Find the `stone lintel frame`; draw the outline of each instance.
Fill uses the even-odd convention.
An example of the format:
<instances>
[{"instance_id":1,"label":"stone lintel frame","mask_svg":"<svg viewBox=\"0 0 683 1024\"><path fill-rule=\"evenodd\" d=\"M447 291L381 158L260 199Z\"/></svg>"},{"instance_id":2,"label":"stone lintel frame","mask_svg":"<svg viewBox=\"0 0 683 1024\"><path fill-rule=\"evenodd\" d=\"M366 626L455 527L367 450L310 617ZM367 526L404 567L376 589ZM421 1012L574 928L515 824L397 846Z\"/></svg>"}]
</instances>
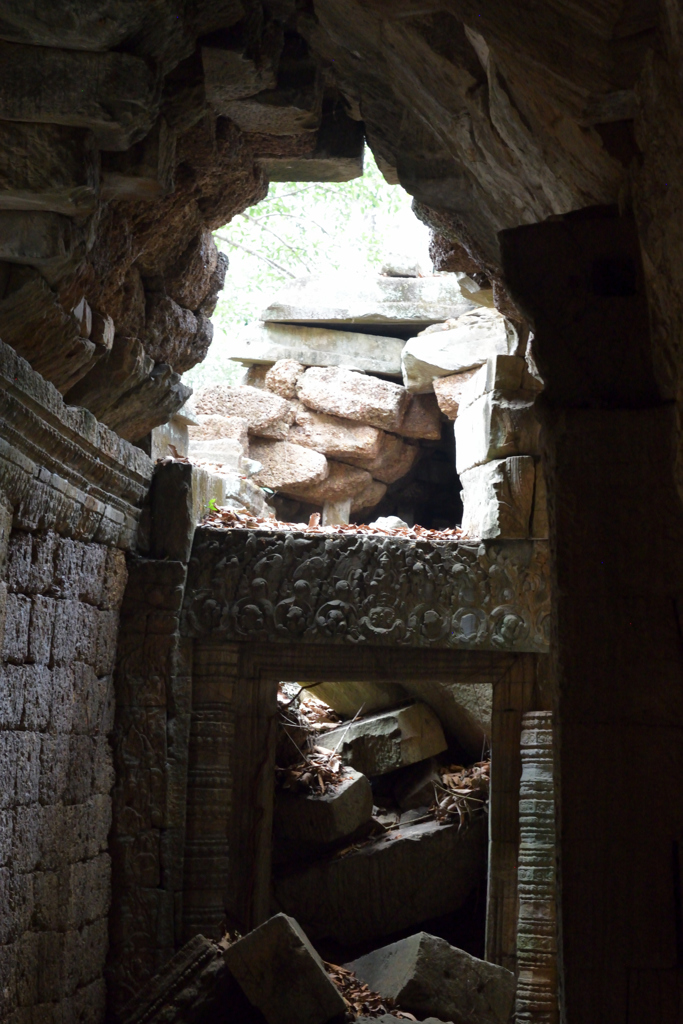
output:
<instances>
[{"instance_id":1,"label":"stone lintel frame","mask_svg":"<svg viewBox=\"0 0 683 1024\"><path fill-rule=\"evenodd\" d=\"M0 341L0 487L13 507L15 527L28 530L49 529L82 541L92 541L129 550L135 545L141 506L149 489L154 463L139 449L125 441L98 421L87 409L66 406L58 391L9 346Z\"/></svg>"},{"instance_id":2,"label":"stone lintel frame","mask_svg":"<svg viewBox=\"0 0 683 1024\"><path fill-rule=\"evenodd\" d=\"M180 629L189 638L230 643L243 641L456 649L548 653L550 598L548 575L548 546L546 541L444 542L375 535L329 535L308 533L225 530L204 527L196 530Z\"/></svg>"}]
</instances>

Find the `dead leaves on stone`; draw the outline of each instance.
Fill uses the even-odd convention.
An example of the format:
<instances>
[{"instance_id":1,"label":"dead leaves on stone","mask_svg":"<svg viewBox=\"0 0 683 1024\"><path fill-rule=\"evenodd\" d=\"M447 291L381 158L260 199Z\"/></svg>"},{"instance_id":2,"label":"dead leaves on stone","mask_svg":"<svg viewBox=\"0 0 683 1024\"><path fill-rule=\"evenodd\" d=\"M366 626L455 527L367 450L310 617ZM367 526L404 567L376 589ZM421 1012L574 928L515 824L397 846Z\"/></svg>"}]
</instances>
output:
<instances>
[{"instance_id":1,"label":"dead leaves on stone","mask_svg":"<svg viewBox=\"0 0 683 1024\"><path fill-rule=\"evenodd\" d=\"M340 992L346 1004L347 1010L354 1018L361 1017L380 1017L384 1015L390 1015L402 1019L416 1021L415 1017L409 1013L399 1010L393 1000L383 998L377 993L371 991L366 984L362 983L353 972L343 967L323 961L328 974Z\"/></svg>"},{"instance_id":2,"label":"dead leaves on stone","mask_svg":"<svg viewBox=\"0 0 683 1024\"><path fill-rule=\"evenodd\" d=\"M320 516L318 512L311 515L308 523L296 523L279 521L274 518L256 516L244 508L238 509L218 506L207 513L202 520L201 526L223 529L240 529L295 532L342 535L372 535L401 537L414 540L460 540L465 536L462 530L458 528L439 530L426 529L419 525L399 528L386 528L365 524L348 524L319 526Z\"/></svg>"},{"instance_id":3,"label":"dead leaves on stone","mask_svg":"<svg viewBox=\"0 0 683 1024\"><path fill-rule=\"evenodd\" d=\"M456 765L444 766L439 769L441 779L440 783L435 783L436 803L433 813L438 821L445 823L457 820L460 828L466 827L474 817L484 812L488 803L490 780L490 761L482 761L467 767Z\"/></svg>"}]
</instances>

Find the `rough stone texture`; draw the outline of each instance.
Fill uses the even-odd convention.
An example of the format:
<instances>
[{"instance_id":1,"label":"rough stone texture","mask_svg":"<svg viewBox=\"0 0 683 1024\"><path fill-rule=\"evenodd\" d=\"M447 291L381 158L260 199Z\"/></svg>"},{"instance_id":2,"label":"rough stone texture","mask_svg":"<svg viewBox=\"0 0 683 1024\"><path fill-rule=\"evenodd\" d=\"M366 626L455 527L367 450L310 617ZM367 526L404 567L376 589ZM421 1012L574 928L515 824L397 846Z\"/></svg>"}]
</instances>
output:
<instances>
[{"instance_id":1,"label":"rough stone texture","mask_svg":"<svg viewBox=\"0 0 683 1024\"><path fill-rule=\"evenodd\" d=\"M358 421L386 430L393 430L399 427L406 412L409 399L407 392L398 385L348 370L335 367L311 367L303 374L298 383L297 391L300 401L313 410L324 413Z\"/></svg>"},{"instance_id":2,"label":"rough stone texture","mask_svg":"<svg viewBox=\"0 0 683 1024\"><path fill-rule=\"evenodd\" d=\"M298 403L295 414L295 421L288 434L288 440L314 449L331 458L351 462L364 468L370 469L370 463L374 462L387 438L379 429L335 416L313 412Z\"/></svg>"},{"instance_id":3,"label":"rough stone texture","mask_svg":"<svg viewBox=\"0 0 683 1024\"><path fill-rule=\"evenodd\" d=\"M523 718L521 741L522 775L520 786L519 913L517 941L517 954L519 970L515 1009L515 1021L530 1023L539 1019L554 1024L559 1020L555 801L554 796L553 749L553 716L551 712L529 712Z\"/></svg>"},{"instance_id":4,"label":"rough stone texture","mask_svg":"<svg viewBox=\"0 0 683 1024\"><path fill-rule=\"evenodd\" d=\"M499 459L463 472L460 477L462 486L463 512L462 528L468 537L492 540L498 538L522 538L530 535L535 479L534 459L530 456L514 456L507 459Z\"/></svg>"},{"instance_id":5,"label":"rough stone texture","mask_svg":"<svg viewBox=\"0 0 683 1024\"><path fill-rule=\"evenodd\" d=\"M286 400L271 392L247 386L233 386L225 384L206 385L195 394L195 406L197 414L215 414L241 417L247 419L249 435L280 440L285 440L294 415L293 409Z\"/></svg>"},{"instance_id":6,"label":"rough stone texture","mask_svg":"<svg viewBox=\"0 0 683 1024\"><path fill-rule=\"evenodd\" d=\"M316 135L314 147L307 147L309 151L293 154L263 155L258 161L269 181L305 181L340 182L352 180L363 175L364 145L364 135L361 123L348 116L340 106L336 105L330 110L324 109L321 124Z\"/></svg>"},{"instance_id":7,"label":"rough stone texture","mask_svg":"<svg viewBox=\"0 0 683 1024\"><path fill-rule=\"evenodd\" d=\"M392 434L384 433L380 437L379 451L374 458L364 457L359 458L352 453L346 456L339 456L346 461L367 470L375 479L388 484L394 482L407 474L416 462L420 455L420 448L416 445L405 444L400 438Z\"/></svg>"},{"instance_id":8,"label":"rough stone texture","mask_svg":"<svg viewBox=\"0 0 683 1024\"><path fill-rule=\"evenodd\" d=\"M296 384L305 367L294 359L279 359L265 374L264 383L266 388L286 399L291 400L296 399Z\"/></svg>"},{"instance_id":9,"label":"rough stone texture","mask_svg":"<svg viewBox=\"0 0 683 1024\"><path fill-rule=\"evenodd\" d=\"M258 322L249 326L248 330L242 331L231 347L231 358L249 364L264 362L269 363L285 359L297 361L306 366L330 366L337 365L350 366L362 371L400 377L401 373L400 357L404 342L400 339L342 330L336 330L273 322Z\"/></svg>"},{"instance_id":10,"label":"rough stone texture","mask_svg":"<svg viewBox=\"0 0 683 1024\"><path fill-rule=\"evenodd\" d=\"M433 379L433 388L438 404L439 409L451 420L455 420L458 415L463 393L467 384L479 371L476 368L462 373Z\"/></svg>"},{"instance_id":11,"label":"rough stone texture","mask_svg":"<svg viewBox=\"0 0 683 1024\"><path fill-rule=\"evenodd\" d=\"M356 515L363 514L370 514L375 507L380 503L387 493L387 485L377 480L371 479L362 491L352 499L351 512Z\"/></svg>"},{"instance_id":12,"label":"rough stone texture","mask_svg":"<svg viewBox=\"0 0 683 1024\"><path fill-rule=\"evenodd\" d=\"M284 441L257 440L250 443L249 456L261 464L263 468L254 475L255 482L276 491L289 491L298 486L304 489L318 485L325 481L329 475L329 465L323 455L310 449Z\"/></svg>"},{"instance_id":13,"label":"rough stone texture","mask_svg":"<svg viewBox=\"0 0 683 1024\"><path fill-rule=\"evenodd\" d=\"M372 815L373 797L367 776L348 768L342 780L335 788L328 788L324 794L299 794L282 791L276 794L274 813L274 823L275 837L302 845L323 846L335 843L354 833L364 825L369 823Z\"/></svg>"},{"instance_id":14,"label":"rough stone texture","mask_svg":"<svg viewBox=\"0 0 683 1024\"><path fill-rule=\"evenodd\" d=\"M197 425L192 425L188 427L190 441L209 440L231 438L237 440L243 447L246 453L249 444L248 435L248 422L245 417L237 416L230 416L215 413L211 414L197 414Z\"/></svg>"},{"instance_id":15,"label":"rough stone texture","mask_svg":"<svg viewBox=\"0 0 683 1024\"><path fill-rule=\"evenodd\" d=\"M412 542L398 538L336 537L327 539L293 532L285 535L202 529L196 530L183 618L185 635L226 641L299 639L309 642L478 648L547 652L549 597L547 577L547 545L542 542L472 543ZM272 567L265 580L259 567L265 556ZM425 606L424 591L428 585L434 597Z\"/></svg>"},{"instance_id":16,"label":"rough stone texture","mask_svg":"<svg viewBox=\"0 0 683 1024\"><path fill-rule=\"evenodd\" d=\"M456 468L459 475L481 464L513 456L538 454L540 424L534 412L534 393L522 392L491 391L483 395L471 404L461 408L455 423L456 459Z\"/></svg>"},{"instance_id":17,"label":"rough stone texture","mask_svg":"<svg viewBox=\"0 0 683 1024\"><path fill-rule=\"evenodd\" d=\"M329 461L327 465L328 471L324 478L308 483L287 485L279 488L285 495L316 505L350 498L357 500L366 493L373 482L369 473L364 470L338 462Z\"/></svg>"},{"instance_id":18,"label":"rough stone texture","mask_svg":"<svg viewBox=\"0 0 683 1024\"><path fill-rule=\"evenodd\" d=\"M540 462L536 462L535 483L530 535L535 538L547 538L549 534L549 526L547 502L547 489L545 473L543 466Z\"/></svg>"},{"instance_id":19,"label":"rough stone texture","mask_svg":"<svg viewBox=\"0 0 683 1024\"><path fill-rule=\"evenodd\" d=\"M180 373L189 369L205 356L212 338L212 329L205 333L205 343L197 347L197 336L202 327L202 323L191 311L180 306L168 295L152 294L147 298L145 326L141 336L146 352L156 362L168 362Z\"/></svg>"},{"instance_id":20,"label":"rough stone texture","mask_svg":"<svg viewBox=\"0 0 683 1024\"><path fill-rule=\"evenodd\" d=\"M465 311L450 330L421 335L408 341L402 352L401 359L404 385L412 392L419 393L432 392L434 378L462 372L480 366L489 358L497 354L514 354L518 344L517 334L509 321L495 310L480 308L469 312Z\"/></svg>"},{"instance_id":21,"label":"rough stone texture","mask_svg":"<svg viewBox=\"0 0 683 1024\"><path fill-rule=\"evenodd\" d=\"M431 757L444 751L447 745L439 720L426 705L418 703L396 710L386 711L353 721L325 734L325 743L333 750L338 749L344 763L365 775L377 776Z\"/></svg>"},{"instance_id":22,"label":"rough stone texture","mask_svg":"<svg viewBox=\"0 0 683 1024\"><path fill-rule=\"evenodd\" d=\"M84 215L92 212L96 208L99 173L96 147L91 132L54 125L4 122L0 123L0 209L48 210L67 215Z\"/></svg>"},{"instance_id":23,"label":"rough stone texture","mask_svg":"<svg viewBox=\"0 0 683 1024\"><path fill-rule=\"evenodd\" d=\"M87 410L68 408L54 387L37 374L7 345L0 343L0 418L3 438L0 444L0 485L14 508L15 525L24 529L52 529L78 540L91 540L128 549L134 547L142 503L152 476L152 463L141 450L133 447L95 420Z\"/></svg>"},{"instance_id":24,"label":"rough stone texture","mask_svg":"<svg viewBox=\"0 0 683 1024\"><path fill-rule=\"evenodd\" d=\"M379 325L421 328L452 316L458 316L474 308L474 303L462 295L456 274L423 278L363 277L336 275L332 277L320 278L303 276L287 286L261 315L262 321L327 326Z\"/></svg>"},{"instance_id":25,"label":"rough stone texture","mask_svg":"<svg viewBox=\"0 0 683 1024\"><path fill-rule=\"evenodd\" d=\"M277 914L248 935L229 946L225 953L226 963L251 1002L262 1011L269 1024L324 1024L345 1014L344 999L327 974L320 958L295 920L283 914Z\"/></svg>"},{"instance_id":26,"label":"rough stone texture","mask_svg":"<svg viewBox=\"0 0 683 1024\"><path fill-rule=\"evenodd\" d=\"M393 999L403 1008L419 1017L430 1015L459 1024L508 1024L513 1008L515 993L515 975L507 969L482 961L442 939L423 932L377 950L346 965L364 984L384 997Z\"/></svg>"},{"instance_id":27,"label":"rough stone texture","mask_svg":"<svg viewBox=\"0 0 683 1024\"><path fill-rule=\"evenodd\" d=\"M457 825L440 826L434 822L400 827L400 832L368 844L342 857L331 857L275 879L275 903L286 912L296 910L303 925L313 938L331 938L346 946L382 937L459 908L485 873L486 849L486 821L483 817L459 833ZM381 901L376 900L378 891L382 893Z\"/></svg>"},{"instance_id":28,"label":"rough stone texture","mask_svg":"<svg viewBox=\"0 0 683 1024\"><path fill-rule=\"evenodd\" d=\"M396 430L401 436L418 439L425 439L438 440L441 436L441 422L440 409L434 396L430 394L423 395L413 395L400 425Z\"/></svg>"},{"instance_id":29,"label":"rough stone texture","mask_svg":"<svg viewBox=\"0 0 683 1024\"><path fill-rule=\"evenodd\" d=\"M447 737L454 737L474 761L480 759L485 748L490 745L492 702L492 687L486 683L437 683L423 677L403 684L407 693L427 704L439 718Z\"/></svg>"},{"instance_id":30,"label":"rough stone texture","mask_svg":"<svg viewBox=\"0 0 683 1024\"><path fill-rule=\"evenodd\" d=\"M112 675L116 650L118 611L126 582L125 554L103 544L85 543L36 528L13 530L3 546L8 556L2 586L7 602L0 671L1 871L5 896L0 942L1 963L0 1016L11 1021L19 1006L43 1014L88 1012L88 1020L103 1019L105 994L102 974L107 948L111 876L108 837L111 821L112 751L107 737L113 727L114 701Z\"/></svg>"}]
</instances>

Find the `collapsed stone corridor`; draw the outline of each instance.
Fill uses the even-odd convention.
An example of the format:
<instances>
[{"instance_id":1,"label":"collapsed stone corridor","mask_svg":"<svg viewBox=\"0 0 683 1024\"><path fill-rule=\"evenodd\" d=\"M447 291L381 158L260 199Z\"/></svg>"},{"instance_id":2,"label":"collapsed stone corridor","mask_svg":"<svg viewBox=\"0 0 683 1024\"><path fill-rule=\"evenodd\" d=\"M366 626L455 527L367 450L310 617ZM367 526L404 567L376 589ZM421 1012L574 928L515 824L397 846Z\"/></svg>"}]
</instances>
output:
<instances>
[{"instance_id":1,"label":"collapsed stone corridor","mask_svg":"<svg viewBox=\"0 0 683 1024\"><path fill-rule=\"evenodd\" d=\"M151 1021L168 972L193 979L223 963L223 951L195 936L219 927L229 891L245 928L269 916L269 879L232 885L229 872L252 872L254 846L270 834L252 789L278 680L364 677L419 678L494 682L486 960L517 971L517 1020L674 1024L682 1015L680 847L683 835L681 584L681 166L681 12L667 2L472 4L465 0L130 0L24 5L8 0L0 5L0 582L3 663L0 681L0 1015L9 1024L102 1024L142 989L136 1012ZM536 401L549 533L488 537L472 526L461 539L343 533L196 526L213 495L211 477L179 459L158 467L140 445L182 409L190 395L179 377L208 351L217 294L230 278L210 233L266 194L267 182L354 172L365 138L388 180L399 180L432 233L437 269L469 276L516 329L533 334L530 353L545 387ZM322 551L295 593L286 572L316 543ZM382 554L403 568L380 578L371 562ZM310 631L308 640L282 634L294 621ZM555 799L533 787L552 776ZM643 764L658 759L657 786ZM507 753L496 781L496 749ZM454 586L467 573L477 586Z\"/></svg>"}]
</instances>

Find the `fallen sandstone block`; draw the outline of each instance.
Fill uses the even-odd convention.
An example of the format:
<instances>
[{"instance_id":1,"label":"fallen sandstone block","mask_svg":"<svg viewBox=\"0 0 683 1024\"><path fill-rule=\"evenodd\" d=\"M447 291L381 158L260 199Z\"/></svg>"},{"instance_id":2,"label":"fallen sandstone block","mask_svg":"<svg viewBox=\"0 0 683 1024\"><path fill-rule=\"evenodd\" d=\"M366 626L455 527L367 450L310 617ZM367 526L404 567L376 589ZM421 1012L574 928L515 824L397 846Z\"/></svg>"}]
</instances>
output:
<instances>
[{"instance_id":1,"label":"fallen sandstone block","mask_svg":"<svg viewBox=\"0 0 683 1024\"><path fill-rule=\"evenodd\" d=\"M340 752L343 762L366 775L373 776L385 774L397 768L424 760L445 750L447 745L441 725L435 714L425 704L415 703L399 709L383 712L345 724L325 734L325 745Z\"/></svg>"},{"instance_id":2,"label":"fallen sandstone block","mask_svg":"<svg viewBox=\"0 0 683 1024\"><path fill-rule=\"evenodd\" d=\"M351 459L362 468L368 468L365 463L371 463L378 457L384 439L387 435L375 427L369 426L350 420L322 413L313 412L299 403L295 413L295 421L289 431L288 438L290 442L312 448L331 458L346 461Z\"/></svg>"},{"instance_id":3,"label":"fallen sandstone block","mask_svg":"<svg viewBox=\"0 0 683 1024\"><path fill-rule=\"evenodd\" d=\"M329 938L346 945L373 940L457 909L462 906L475 886L485 878L487 851L487 819L483 816L459 833L457 825L440 825L434 821L401 827L378 840L370 840L352 851L285 872L274 880L275 904L286 913L296 913L309 934L316 939Z\"/></svg>"},{"instance_id":4,"label":"fallen sandstone block","mask_svg":"<svg viewBox=\"0 0 683 1024\"><path fill-rule=\"evenodd\" d=\"M439 440L441 436L441 430L442 424L439 405L434 394L416 394L411 397L405 416L397 430L398 435L409 438Z\"/></svg>"},{"instance_id":5,"label":"fallen sandstone block","mask_svg":"<svg viewBox=\"0 0 683 1024\"><path fill-rule=\"evenodd\" d=\"M360 713L370 714L372 712L394 707L409 699L408 694L401 684L388 682L345 682L320 682L303 688L313 696L323 701L339 714L345 717L351 718Z\"/></svg>"},{"instance_id":6,"label":"fallen sandstone block","mask_svg":"<svg viewBox=\"0 0 683 1024\"><path fill-rule=\"evenodd\" d=\"M328 787L324 794L308 794L283 791L277 793L274 808L274 830L277 837L287 841L316 846L324 846L333 844L353 834L372 818L373 798L371 787L367 777L347 767L344 778L335 788Z\"/></svg>"},{"instance_id":7,"label":"fallen sandstone block","mask_svg":"<svg viewBox=\"0 0 683 1024\"><path fill-rule=\"evenodd\" d=\"M303 364L293 359L286 358L277 360L265 373L264 382L266 389L288 400L294 400L296 396L296 385L299 378L303 373L305 369Z\"/></svg>"},{"instance_id":8,"label":"fallen sandstone block","mask_svg":"<svg viewBox=\"0 0 683 1024\"><path fill-rule=\"evenodd\" d=\"M189 437L191 441L229 438L238 440L246 452L248 444L248 422L244 417L234 416L228 416L220 414L203 414L196 417L196 424L188 426Z\"/></svg>"},{"instance_id":9,"label":"fallen sandstone block","mask_svg":"<svg viewBox=\"0 0 683 1024\"><path fill-rule=\"evenodd\" d=\"M354 971L360 980L383 997L395 1000L402 1009L417 1016L433 1015L456 1024L508 1024L513 1010L516 984L514 974L507 969L478 959L464 951L452 946L445 940L420 931L414 935L379 949L345 966Z\"/></svg>"},{"instance_id":10,"label":"fallen sandstone block","mask_svg":"<svg viewBox=\"0 0 683 1024\"><path fill-rule=\"evenodd\" d=\"M276 915L225 950L225 962L247 997L264 1015L269 1024L323 1024L338 1019L343 1020L345 1012L344 1000L326 972L321 960L296 920L281 913Z\"/></svg>"},{"instance_id":11,"label":"fallen sandstone block","mask_svg":"<svg viewBox=\"0 0 683 1024\"><path fill-rule=\"evenodd\" d=\"M351 513L357 513L372 510L384 497L387 491L387 485L372 478L362 491L352 499L351 508Z\"/></svg>"},{"instance_id":12,"label":"fallen sandstone block","mask_svg":"<svg viewBox=\"0 0 683 1024\"><path fill-rule=\"evenodd\" d=\"M540 425L533 408L536 393L521 391L492 391L484 394L466 407L461 407L454 426L456 449L456 468L459 475L476 466L495 460L517 455L533 455L538 453Z\"/></svg>"},{"instance_id":13,"label":"fallen sandstone block","mask_svg":"<svg viewBox=\"0 0 683 1024\"><path fill-rule=\"evenodd\" d=\"M304 487L315 485L326 479L329 473L328 464L325 456L315 451L285 441L259 440L251 441L248 457L262 464L262 469L255 474L254 479L258 485L270 488L275 491L285 491L297 485Z\"/></svg>"},{"instance_id":14,"label":"fallen sandstone block","mask_svg":"<svg viewBox=\"0 0 683 1024\"><path fill-rule=\"evenodd\" d=\"M499 538L522 539L529 536L535 481L535 466L533 457L526 455L496 460L467 470L461 474L463 510L462 529L468 537L485 540L491 540Z\"/></svg>"},{"instance_id":15,"label":"fallen sandstone block","mask_svg":"<svg viewBox=\"0 0 683 1024\"><path fill-rule=\"evenodd\" d=\"M285 495L313 504L321 504L361 496L373 482L370 474L366 471L343 463L331 461L327 462L328 472L324 478L310 483L293 483L279 488ZM288 445L290 447L324 459L322 455L309 449L302 448L297 445Z\"/></svg>"},{"instance_id":16,"label":"fallen sandstone block","mask_svg":"<svg viewBox=\"0 0 683 1024\"><path fill-rule=\"evenodd\" d=\"M480 371L474 368L460 373L434 379L433 387L440 411L451 420L457 419L467 383Z\"/></svg>"},{"instance_id":17,"label":"fallen sandstone block","mask_svg":"<svg viewBox=\"0 0 683 1024\"><path fill-rule=\"evenodd\" d=\"M375 480L388 484L394 482L407 474L416 462L420 454L420 449L418 445L404 443L400 438L393 434L383 433L377 455L372 459L359 459L353 456L344 457L344 460L367 470Z\"/></svg>"},{"instance_id":18,"label":"fallen sandstone block","mask_svg":"<svg viewBox=\"0 0 683 1024\"><path fill-rule=\"evenodd\" d=\"M222 466L237 473L241 471L241 466L245 451L238 439L231 438L216 438L212 439L191 439L188 446L188 456L192 462L204 461Z\"/></svg>"},{"instance_id":19,"label":"fallen sandstone block","mask_svg":"<svg viewBox=\"0 0 683 1024\"><path fill-rule=\"evenodd\" d=\"M297 387L298 397L302 403L315 411L357 421L390 431L396 430L401 424L409 402L409 394L400 385L339 367L311 367L300 378Z\"/></svg>"},{"instance_id":20,"label":"fallen sandstone block","mask_svg":"<svg viewBox=\"0 0 683 1024\"><path fill-rule=\"evenodd\" d=\"M267 390L246 385L233 386L225 384L215 384L202 387L195 396L195 409L198 414L216 414L241 417L247 420L249 434L253 436L285 440L294 414L289 402L285 399Z\"/></svg>"},{"instance_id":21,"label":"fallen sandstone block","mask_svg":"<svg viewBox=\"0 0 683 1024\"><path fill-rule=\"evenodd\" d=\"M413 393L425 393L433 391L433 378L460 373L481 366L488 358L497 354L513 354L518 344L517 334L511 323L496 310L481 307L461 316L450 330L420 335L407 341L401 356L403 379L406 388Z\"/></svg>"}]
</instances>

